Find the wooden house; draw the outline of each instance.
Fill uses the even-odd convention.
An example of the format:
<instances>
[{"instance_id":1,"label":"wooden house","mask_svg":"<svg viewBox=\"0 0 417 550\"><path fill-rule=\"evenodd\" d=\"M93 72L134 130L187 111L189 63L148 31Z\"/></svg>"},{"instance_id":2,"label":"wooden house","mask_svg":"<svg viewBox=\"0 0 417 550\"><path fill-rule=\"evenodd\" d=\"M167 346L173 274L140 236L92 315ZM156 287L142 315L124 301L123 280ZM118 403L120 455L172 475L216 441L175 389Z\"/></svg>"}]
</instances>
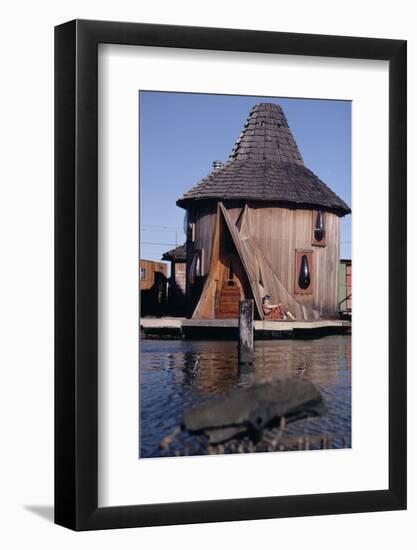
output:
<instances>
[{"instance_id":1,"label":"wooden house","mask_svg":"<svg viewBox=\"0 0 417 550\"><path fill-rule=\"evenodd\" d=\"M173 315L184 315L186 306L186 302L185 298L186 294L186 244L182 245L163 253L162 260L171 262L171 273L168 282L168 296L167 311Z\"/></svg>"},{"instance_id":2,"label":"wooden house","mask_svg":"<svg viewBox=\"0 0 417 550\"><path fill-rule=\"evenodd\" d=\"M165 311L167 296L167 264L149 260L140 259L140 302L141 316L150 315L160 315Z\"/></svg>"},{"instance_id":3,"label":"wooden house","mask_svg":"<svg viewBox=\"0 0 417 550\"><path fill-rule=\"evenodd\" d=\"M351 259L341 259L339 267L339 316L350 318L352 310L352 263Z\"/></svg>"},{"instance_id":4,"label":"wooden house","mask_svg":"<svg viewBox=\"0 0 417 550\"><path fill-rule=\"evenodd\" d=\"M281 303L298 319L310 320L338 316L338 279L340 244L340 218L350 212L349 206L312 172L305 165L281 107L275 104L261 103L252 109L241 133L227 161L223 164L216 162L213 171L177 201L177 205L185 209L186 249L186 290L191 316L198 319L229 318L237 316L239 299L254 298L256 318L263 319L262 297L269 294L273 303Z\"/></svg>"}]
</instances>

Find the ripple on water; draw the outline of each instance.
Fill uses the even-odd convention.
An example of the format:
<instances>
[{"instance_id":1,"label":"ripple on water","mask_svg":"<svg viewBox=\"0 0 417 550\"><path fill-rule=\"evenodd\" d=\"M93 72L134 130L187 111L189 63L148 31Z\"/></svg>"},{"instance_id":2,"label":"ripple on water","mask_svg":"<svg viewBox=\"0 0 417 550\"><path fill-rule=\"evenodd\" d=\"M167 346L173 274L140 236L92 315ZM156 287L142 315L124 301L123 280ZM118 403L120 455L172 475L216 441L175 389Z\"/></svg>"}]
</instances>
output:
<instances>
[{"instance_id":1,"label":"ripple on water","mask_svg":"<svg viewBox=\"0 0 417 550\"><path fill-rule=\"evenodd\" d=\"M302 376L312 381L321 391L328 410L327 416L307 419L287 425L286 434L291 437L316 436L335 433L332 447L344 447L347 439L350 443L351 419L351 336L341 335L312 340L292 340L256 341L254 367L239 373L237 362L237 342L219 341L141 340L140 346L140 458L160 456L159 442L180 423L185 408L229 391L234 388L275 379L282 379L292 376ZM200 439L189 435L182 438L184 444L194 444L197 454L208 452ZM183 454L180 447L176 453Z\"/></svg>"}]
</instances>

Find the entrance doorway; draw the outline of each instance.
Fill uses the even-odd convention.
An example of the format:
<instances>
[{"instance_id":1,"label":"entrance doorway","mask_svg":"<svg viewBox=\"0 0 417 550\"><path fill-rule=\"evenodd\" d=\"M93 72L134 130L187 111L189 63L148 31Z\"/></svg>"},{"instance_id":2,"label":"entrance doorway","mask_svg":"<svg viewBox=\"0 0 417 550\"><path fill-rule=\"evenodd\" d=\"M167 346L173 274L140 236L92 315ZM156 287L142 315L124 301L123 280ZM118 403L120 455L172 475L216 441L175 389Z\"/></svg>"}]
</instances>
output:
<instances>
[{"instance_id":1,"label":"entrance doorway","mask_svg":"<svg viewBox=\"0 0 417 550\"><path fill-rule=\"evenodd\" d=\"M236 258L229 257L227 263L229 267L225 271L225 276L221 288L217 291L216 298L215 317L219 319L223 319L238 318L239 314L239 304L240 300L244 299L244 292L240 281L234 270L234 263L236 266Z\"/></svg>"}]
</instances>

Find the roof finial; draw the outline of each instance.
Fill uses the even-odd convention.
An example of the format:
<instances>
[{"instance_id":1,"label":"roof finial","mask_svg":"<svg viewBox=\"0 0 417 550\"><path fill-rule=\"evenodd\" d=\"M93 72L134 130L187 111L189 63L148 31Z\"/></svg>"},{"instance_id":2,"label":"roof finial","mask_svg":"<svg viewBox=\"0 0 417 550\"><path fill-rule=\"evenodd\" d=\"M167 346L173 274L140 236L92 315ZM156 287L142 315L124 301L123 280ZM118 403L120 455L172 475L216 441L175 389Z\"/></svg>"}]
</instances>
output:
<instances>
[{"instance_id":1,"label":"roof finial","mask_svg":"<svg viewBox=\"0 0 417 550\"><path fill-rule=\"evenodd\" d=\"M212 166L214 171L216 171L217 170L223 166L223 162L219 161L220 160L216 160L212 162Z\"/></svg>"}]
</instances>

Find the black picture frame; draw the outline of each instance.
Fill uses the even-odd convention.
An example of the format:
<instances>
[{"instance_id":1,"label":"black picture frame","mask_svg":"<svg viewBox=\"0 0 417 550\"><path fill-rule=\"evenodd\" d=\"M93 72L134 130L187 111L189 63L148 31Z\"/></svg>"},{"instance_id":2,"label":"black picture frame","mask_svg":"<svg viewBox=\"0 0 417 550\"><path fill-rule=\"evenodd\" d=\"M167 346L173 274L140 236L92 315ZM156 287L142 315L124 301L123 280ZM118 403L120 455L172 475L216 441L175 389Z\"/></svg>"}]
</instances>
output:
<instances>
[{"instance_id":1,"label":"black picture frame","mask_svg":"<svg viewBox=\"0 0 417 550\"><path fill-rule=\"evenodd\" d=\"M406 509L406 108L406 40L394 40L211 28L205 28L97 21L75 20L55 27L55 341L55 523L76 530L85 530L348 513ZM98 352L97 347L98 325L98 73L98 46L103 43L264 53L381 60L389 61L389 320L389 488L384 490L286 496L112 507L98 507Z\"/></svg>"}]
</instances>

